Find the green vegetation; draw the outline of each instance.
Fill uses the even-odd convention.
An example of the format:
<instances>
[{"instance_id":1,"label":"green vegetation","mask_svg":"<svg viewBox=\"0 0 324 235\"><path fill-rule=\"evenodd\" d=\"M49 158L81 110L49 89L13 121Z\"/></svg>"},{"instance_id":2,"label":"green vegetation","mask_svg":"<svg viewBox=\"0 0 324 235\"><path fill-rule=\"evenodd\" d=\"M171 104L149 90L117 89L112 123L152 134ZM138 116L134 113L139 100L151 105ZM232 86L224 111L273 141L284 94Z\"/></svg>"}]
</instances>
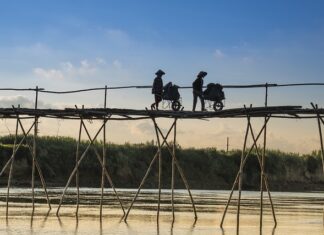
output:
<instances>
[{"instance_id":1,"label":"green vegetation","mask_svg":"<svg viewBox=\"0 0 324 235\"><path fill-rule=\"evenodd\" d=\"M234 150L227 153L214 148L198 149L191 148L184 149L178 146L176 153L177 159L182 167L191 187L197 189L230 189L235 178L239 167L241 150ZM271 189L276 190L319 190L324 188L322 183L324 182L320 153L315 151L311 154L303 155L292 153L286 153L276 150L269 150L266 154L265 170L268 176ZM116 186L126 188L134 188L138 186L157 150L153 143L116 145L109 142L106 152L108 169ZM75 164L76 152L76 140L66 137L39 137L37 141L37 157L48 186L64 186ZM80 186L99 187L101 178L101 168L93 149L90 149L80 167ZM28 186L31 178L31 155L27 145L22 145L17 154L14 167L13 184L17 186ZM254 151L247 161L244 170L244 189L258 189L260 181L259 164ZM13 150L14 136L0 137L0 167L4 165L11 155ZM167 149L163 148L162 155L163 161L162 166L163 188L169 188L171 180L171 157ZM145 184L145 188L157 188L157 161ZM178 173L176 173L176 188L184 188ZM0 179L2 185L6 184L8 173L8 169ZM80 156L89 143L85 141L80 144ZM102 143L96 141L95 145L99 153L102 153ZM32 144L32 139L27 140ZM22 139L21 135L18 140Z\"/></svg>"}]
</instances>

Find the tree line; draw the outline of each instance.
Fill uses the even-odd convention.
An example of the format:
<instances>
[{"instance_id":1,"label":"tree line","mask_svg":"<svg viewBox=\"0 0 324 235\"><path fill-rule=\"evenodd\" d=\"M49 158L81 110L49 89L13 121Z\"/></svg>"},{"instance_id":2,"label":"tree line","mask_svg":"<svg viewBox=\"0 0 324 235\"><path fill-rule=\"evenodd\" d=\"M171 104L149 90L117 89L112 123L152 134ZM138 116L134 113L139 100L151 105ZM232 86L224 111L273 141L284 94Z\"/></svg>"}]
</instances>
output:
<instances>
[{"instance_id":1,"label":"tree line","mask_svg":"<svg viewBox=\"0 0 324 235\"><path fill-rule=\"evenodd\" d=\"M227 152L213 148L182 148L177 145L176 154L177 158L188 180L190 186L194 189L230 189L238 171L240 162L241 150L234 150ZM266 150L265 172L268 176L271 190L290 191L323 190L324 177L321 159L319 150L308 154L289 153L276 150ZM137 188L157 150L153 142L148 142L139 144L118 144L108 143L106 149L107 167L116 186L120 188ZM68 137L55 137L45 136L37 138L37 159L42 169L47 185L55 187L64 186L75 165L76 153L76 140ZM32 158L27 145L22 145L16 155L14 167L13 185L25 187L30 185ZM88 187L100 187L101 173L101 167L93 150L91 148L80 166L80 185ZM244 168L244 176L243 189L250 190L258 190L260 182L260 168L256 153L252 152ZM14 135L0 136L0 163L1 169L13 153ZM171 182L171 157L167 149L162 148L162 188L170 188ZM157 160L144 186L146 188L156 188L158 175ZM185 188L177 171L175 177L175 188ZM0 178L0 183L3 187L7 184L8 168ZM80 145L80 155L85 150L89 142L83 140ZM103 143L98 141L93 144L102 155ZM32 135L27 141L32 142ZM19 135L18 140L23 137Z\"/></svg>"}]
</instances>

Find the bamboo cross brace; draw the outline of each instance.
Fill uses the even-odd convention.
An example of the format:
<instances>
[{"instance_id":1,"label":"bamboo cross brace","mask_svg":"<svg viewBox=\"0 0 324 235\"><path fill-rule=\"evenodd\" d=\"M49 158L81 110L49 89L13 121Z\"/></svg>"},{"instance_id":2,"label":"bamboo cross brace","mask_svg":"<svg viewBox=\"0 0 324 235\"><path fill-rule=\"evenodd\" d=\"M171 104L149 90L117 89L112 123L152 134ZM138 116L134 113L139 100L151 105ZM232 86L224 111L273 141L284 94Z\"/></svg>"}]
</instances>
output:
<instances>
[{"instance_id":1,"label":"bamboo cross brace","mask_svg":"<svg viewBox=\"0 0 324 235\"><path fill-rule=\"evenodd\" d=\"M78 216L79 206L80 195L79 184L79 170L77 167L76 174L76 185L77 193L76 210L76 216ZM79 155L80 144L81 140L82 130L82 123L80 120L80 125L79 129L78 140L76 148L76 164L78 161L80 156Z\"/></svg>"},{"instance_id":2,"label":"bamboo cross brace","mask_svg":"<svg viewBox=\"0 0 324 235\"><path fill-rule=\"evenodd\" d=\"M154 156L143 178L133 199L124 219L125 223L126 222L129 214L137 198L139 193L140 193L141 189L144 184L147 177L150 172L153 165L159 153L159 149ZM163 140L161 145L161 149L165 143L167 138L173 129L175 125L175 122L173 122L173 123L169 129L166 135L166 139Z\"/></svg>"},{"instance_id":3,"label":"bamboo cross brace","mask_svg":"<svg viewBox=\"0 0 324 235\"><path fill-rule=\"evenodd\" d=\"M239 172L238 185L238 189L239 193L238 196L237 213L237 227L236 225L237 230L237 234L239 234L239 228L240 222L239 224L240 218L240 209L241 195L243 179L243 169L244 165L243 164L244 160L244 156L246 148L247 140L249 132L249 128L248 128L250 124L250 117L251 116L247 115L247 121L248 121L246 130L245 135L243 147L241 157Z\"/></svg>"},{"instance_id":4,"label":"bamboo cross brace","mask_svg":"<svg viewBox=\"0 0 324 235\"><path fill-rule=\"evenodd\" d=\"M269 189L268 180L267 174L263 172L263 174L261 174L263 178L266 188L270 202L272 211L273 218L275 223L275 227L277 226L277 222L276 217L272 200L271 194ZM257 145L257 139L256 141L255 137L251 123L250 123L249 127L250 129L251 135L255 144L255 147L258 161L261 167L262 164L261 155L259 151L259 149Z\"/></svg>"},{"instance_id":5,"label":"bamboo cross brace","mask_svg":"<svg viewBox=\"0 0 324 235\"><path fill-rule=\"evenodd\" d=\"M25 139L25 135L20 141L19 143L13 152L11 156L2 169L0 173L0 176L2 176L2 175L15 156L16 152L17 152L24 141ZM27 132L27 136L29 134L32 129L34 125L34 122Z\"/></svg>"},{"instance_id":6,"label":"bamboo cross brace","mask_svg":"<svg viewBox=\"0 0 324 235\"><path fill-rule=\"evenodd\" d=\"M172 224L175 220L174 202L174 175L175 171L174 167L175 163L174 159L172 156L171 171L171 195L172 213ZM174 132L173 144L173 148L172 150L173 156L175 156L176 144L176 133L177 133L176 129L177 119L175 119L175 123L173 132Z\"/></svg>"},{"instance_id":7,"label":"bamboo cross brace","mask_svg":"<svg viewBox=\"0 0 324 235\"><path fill-rule=\"evenodd\" d=\"M96 156L97 156L98 161L100 162L101 166L104 166L103 168L104 170L104 174L105 174L107 179L110 184L120 205L123 212L123 218L125 215L125 211L123 205L121 201L114 185L111 177L102 160L100 155L95 147L95 146L91 145L93 146L91 146L94 151ZM83 126L90 141L92 141L92 139L89 132L84 123L83 119L81 119L81 122Z\"/></svg>"},{"instance_id":8,"label":"bamboo cross brace","mask_svg":"<svg viewBox=\"0 0 324 235\"><path fill-rule=\"evenodd\" d=\"M232 198L232 197L235 187L237 184L240 173L239 170L238 172L235 179L233 184L231 190L230 194L225 207L222 218L220 225L221 229L223 226L223 225L228 208L230 202ZM268 116L264 124L260 130L256 138L256 142L259 139L264 130L265 126L268 122L269 121L271 116ZM245 156L243 162L243 167L244 167L247 160L249 156L254 148L256 144L257 143L253 143L251 147Z\"/></svg>"},{"instance_id":9,"label":"bamboo cross brace","mask_svg":"<svg viewBox=\"0 0 324 235\"><path fill-rule=\"evenodd\" d=\"M9 194L11 181L13 169L14 163L14 156L12 160L12 162L11 160L9 175L7 184L7 188L6 203L6 217L8 217L9 200ZM17 140L18 132L18 119L16 122L15 136L13 148L13 152L15 152Z\"/></svg>"},{"instance_id":10,"label":"bamboo cross brace","mask_svg":"<svg viewBox=\"0 0 324 235\"><path fill-rule=\"evenodd\" d=\"M59 204L56 214L57 216L59 215L59 211L61 207L66 191L70 184L72 179L74 176L81 162L84 158L89 150L91 146L96 139L99 134L103 128L107 121L106 119L99 129L96 134L94 138L92 139L83 153L80 157L79 161L76 164L76 165L71 173L67 183L63 191Z\"/></svg>"},{"instance_id":11,"label":"bamboo cross brace","mask_svg":"<svg viewBox=\"0 0 324 235\"><path fill-rule=\"evenodd\" d=\"M20 119L18 117L17 119L18 121L22 131L25 138L25 141L32 156L35 162L35 165L40 178L46 197L49 208L49 210L51 210L51 206L50 201L47 190L46 184L43 176L42 171L40 167L37 159L35 155L35 150L33 150L30 144L29 142L28 144L27 136L28 134L26 133L24 128L22 124Z\"/></svg>"},{"instance_id":12,"label":"bamboo cross brace","mask_svg":"<svg viewBox=\"0 0 324 235\"><path fill-rule=\"evenodd\" d=\"M318 127L319 131L320 143L321 151L322 163L323 173L324 171L324 152L323 139L321 123L321 121L324 126L324 122L318 111L318 107L317 103L315 106L312 102L311 104L313 108L316 112L317 116Z\"/></svg>"},{"instance_id":13,"label":"bamboo cross brace","mask_svg":"<svg viewBox=\"0 0 324 235\"><path fill-rule=\"evenodd\" d=\"M159 159L158 166L158 200L157 217L157 222L159 222L160 205L161 195L161 184L162 166L162 157L161 152L160 135L159 137L157 122L156 124L155 118L152 118L152 120L154 124L155 130L158 146L158 161ZM166 143L167 145L167 142Z\"/></svg>"},{"instance_id":14,"label":"bamboo cross brace","mask_svg":"<svg viewBox=\"0 0 324 235\"><path fill-rule=\"evenodd\" d=\"M189 185L181 167L175 155L175 152L174 147L172 151L171 148L169 144L167 142L167 137L165 137L159 127L157 127L159 133L165 141L167 148L172 157L172 161L173 160L184 183L190 197L191 202L193 209L195 217L195 221L197 219L197 215L195 206L194 202L190 189ZM172 144L175 145L175 142Z\"/></svg>"}]
</instances>

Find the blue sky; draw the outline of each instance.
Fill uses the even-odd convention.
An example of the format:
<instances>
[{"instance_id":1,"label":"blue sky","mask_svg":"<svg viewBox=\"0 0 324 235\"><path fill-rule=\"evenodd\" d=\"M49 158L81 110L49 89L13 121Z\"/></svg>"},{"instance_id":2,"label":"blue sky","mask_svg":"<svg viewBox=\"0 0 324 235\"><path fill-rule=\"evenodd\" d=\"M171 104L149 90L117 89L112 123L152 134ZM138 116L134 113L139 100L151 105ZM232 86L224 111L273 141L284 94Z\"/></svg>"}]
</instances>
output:
<instances>
[{"instance_id":1,"label":"blue sky","mask_svg":"<svg viewBox=\"0 0 324 235\"><path fill-rule=\"evenodd\" d=\"M165 81L171 81L180 85L190 85L198 72L205 69L208 73L206 82L218 82L225 84L323 82L324 66L324 1L318 1L176 1L132 1L128 0L110 1L12 1L0 0L0 75L1 87L33 87L37 85L51 90L64 90L94 87L125 85L150 85L156 70L160 68L166 71ZM324 101L324 96L319 88L296 89L278 89L270 91L270 105L293 104L309 105L310 101L320 103ZM108 104L112 107L142 108L153 101L149 90L112 91ZM226 90L227 107L240 107L245 104L263 105L263 90ZM100 95L92 94L72 97L41 96L44 106L72 106L76 103L99 107L103 103L97 99ZM2 93L3 103L14 102L15 98L22 102L21 94ZM187 90L182 92L185 107L191 109L191 92ZM30 94L23 94L27 106L31 101Z\"/></svg>"}]
</instances>

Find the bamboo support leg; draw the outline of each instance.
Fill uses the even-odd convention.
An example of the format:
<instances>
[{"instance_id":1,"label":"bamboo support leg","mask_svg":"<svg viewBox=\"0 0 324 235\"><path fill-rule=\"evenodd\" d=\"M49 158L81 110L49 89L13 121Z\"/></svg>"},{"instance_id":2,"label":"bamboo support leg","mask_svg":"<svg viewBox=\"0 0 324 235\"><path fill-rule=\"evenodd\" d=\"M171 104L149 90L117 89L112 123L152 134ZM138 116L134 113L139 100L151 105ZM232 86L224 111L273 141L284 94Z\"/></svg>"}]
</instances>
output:
<instances>
[{"instance_id":1,"label":"bamboo support leg","mask_svg":"<svg viewBox=\"0 0 324 235\"><path fill-rule=\"evenodd\" d=\"M171 148L167 142L167 136L165 137L159 127L157 125L157 129L162 137L164 141L162 142L165 143L168 149L168 150L172 156L173 159L180 175L182 180L183 181L186 188L188 192L190 198L194 213L195 220L197 219L197 215L195 206L193 198L191 193L190 188L185 176L181 167L177 160L176 156L174 155L172 150L171 149ZM172 126L171 128L176 127L176 121L175 121Z\"/></svg>"},{"instance_id":2,"label":"bamboo support leg","mask_svg":"<svg viewBox=\"0 0 324 235\"><path fill-rule=\"evenodd\" d=\"M114 185L111 177L109 173L105 167L104 170L104 174L106 177L110 185L113 190L116 197L120 205L123 212L123 216L125 215L125 211L123 205L121 201ZM100 156L96 149L95 148L95 152L97 156L97 158L101 165L104 165L101 158L100 157Z\"/></svg>"},{"instance_id":3,"label":"bamboo support leg","mask_svg":"<svg viewBox=\"0 0 324 235\"><path fill-rule=\"evenodd\" d=\"M102 164L101 162L102 167L101 184L101 190L100 207L100 218L102 218L102 214L103 200L104 191L105 179L106 161L106 126L105 124L103 131L103 147Z\"/></svg>"},{"instance_id":4,"label":"bamboo support leg","mask_svg":"<svg viewBox=\"0 0 324 235\"><path fill-rule=\"evenodd\" d=\"M191 193L189 185L186 178L180 165L178 162L178 161L174 155L174 158L175 164L177 168L183 182L188 192L192 206L194 214L195 221L198 218L197 215L195 204Z\"/></svg>"},{"instance_id":5,"label":"bamboo support leg","mask_svg":"<svg viewBox=\"0 0 324 235\"><path fill-rule=\"evenodd\" d=\"M76 215L78 216L79 207L80 197L79 180L79 167L77 167L76 174L76 186L77 194L76 211ZM79 157L80 146L82 130L82 123L80 120L80 125L79 129L78 140L76 148L76 166L79 159L80 155Z\"/></svg>"},{"instance_id":6,"label":"bamboo support leg","mask_svg":"<svg viewBox=\"0 0 324 235\"><path fill-rule=\"evenodd\" d=\"M15 150L11 156L2 169L0 173L0 176L2 176L2 175L9 165L14 157L16 153L22 144L25 140L26 137L24 136L17 146ZM27 134L28 135L34 126L34 124L33 124L28 131Z\"/></svg>"},{"instance_id":7,"label":"bamboo support leg","mask_svg":"<svg viewBox=\"0 0 324 235\"><path fill-rule=\"evenodd\" d=\"M237 230L237 234L239 234L240 216L240 210L241 196L243 177L243 172L244 156L246 148L247 140L249 132L250 118L251 117L247 116L247 126L245 134L244 142L242 152L239 173L238 184L238 197L237 214L237 227L236 225Z\"/></svg>"},{"instance_id":8,"label":"bamboo support leg","mask_svg":"<svg viewBox=\"0 0 324 235\"><path fill-rule=\"evenodd\" d=\"M96 134L92 141L90 141L90 142L86 149L81 156L75 167L71 173L67 183L63 191L59 204L56 214L57 216L59 215L59 211L61 207L63 200L64 197L68 187L69 187L70 184L72 179L74 176L81 162L86 155L86 154L89 150L91 146L96 139L99 134L103 128L104 125L102 125ZM105 122L104 123L105 125Z\"/></svg>"},{"instance_id":9,"label":"bamboo support leg","mask_svg":"<svg viewBox=\"0 0 324 235\"><path fill-rule=\"evenodd\" d=\"M33 154L35 154L34 150L31 146L30 143L28 143L27 139L28 131L27 134L22 124L20 119L18 119L19 124L21 129L24 136L25 141L30 152L32 156L35 160L35 165L39 175L46 197L49 208L49 210L51 210L51 206L49 196L47 190L46 184L43 176L42 171L38 163L36 156Z\"/></svg>"},{"instance_id":10,"label":"bamboo support leg","mask_svg":"<svg viewBox=\"0 0 324 235\"><path fill-rule=\"evenodd\" d=\"M98 160L102 167L104 173L111 187L112 188L119 203L123 212L123 216L125 216L125 211L123 205L121 201L114 185L111 177L106 168L104 163L101 158L102 158L95 147L93 145L92 147L96 155ZM92 141L92 139L88 130L83 121L82 119L81 121L83 126L90 141Z\"/></svg>"},{"instance_id":11,"label":"bamboo support leg","mask_svg":"<svg viewBox=\"0 0 324 235\"><path fill-rule=\"evenodd\" d=\"M223 225L228 208L230 202L232 198L233 193L236 185L237 184L240 172L238 170L236 177L232 186L231 192L226 204L225 208L223 212L222 219L220 225L221 229L223 226ZM252 145L248 152L245 156L243 163L243 167L244 167L246 162L254 147L256 147L256 143L260 137L263 132L265 126L263 124L263 126L259 132L256 138L256 140ZM269 116L266 121L266 124L269 121L270 117L271 116Z\"/></svg>"},{"instance_id":12,"label":"bamboo support leg","mask_svg":"<svg viewBox=\"0 0 324 235\"><path fill-rule=\"evenodd\" d=\"M130 211L132 208L135 201L136 200L141 189L144 184L147 177L150 172L154 162L155 162L157 157L159 156L158 151L153 158L143 178L133 199L124 219L125 223L126 222Z\"/></svg>"},{"instance_id":13,"label":"bamboo support leg","mask_svg":"<svg viewBox=\"0 0 324 235\"><path fill-rule=\"evenodd\" d=\"M9 174L7 187L6 204L6 217L8 217L9 200L9 194L11 181L13 169L14 164L16 149L17 138L18 132L18 120L17 118L16 125L15 136L13 148L13 155L14 157L13 157L11 162Z\"/></svg>"},{"instance_id":14,"label":"bamboo support leg","mask_svg":"<svg viewBox=\"0 0 324 235\"><path fill-rule=\"evenodd\" d=\"M156 122L154 118L151 120L153 120L155 129L158 146L158 200L157 217L157 222L159 222L160 205L161 195L161 180L162 168L162 164L161 147L160 140L157 123ZM164 138L162 139L166 141L166 139Z\"/></svg>"},{"instance_id":15,"label":"bamboo support leg","mask_svg":"<svg viewBox=\"0 0 324 235\"><path fill-rule=\"evenodd\" d=\"M37 126L38 119L36 117L35 120L34 131L33 142L33 146L32 163L32 179L31 183L32 189L32 214L34 213L35 207L35 164L36 158L35 160L36 152L36 144L37 128L38 124Z\"/></svg>"},{"instance_id":16,"label":"bamboo support leg","mask_svg":"<svg viewBox=\"0 0 324 235\"><path fill-rule=\"evenodd\" d=\"M102 218L102 213L103 201L104 191L105 179L106 161L106 126L105 124L103 131L103 148L102 163L102 167L101 184L101 190L100 207L100 218ZM106 108L107 104L107 86L105 86L104 101L104 108Z\"/></svg>"},{"instance_id":17,"label":"bamboo support leg","mask_svg":"<svg viewBox=\"0 0 324 235\"><path fill-rule=\"evenodd\" d=\"M175 123L173 133L174 131L173 146L173 150L171 170L171 195L172 213L172 221L173 223L175 219L175 215L174 200L174 171L175 163L174 159L176 147L176 123L177 119L175 119Z\"/></svg>"},{"instance_id":18,"label":"bamboo support leg","mask_svg":"<svg viewBox=\"0 0 324 235\"><path fill-rule=\"evenodd\" d=\"M171 149L171 148L167 142L167 137L164 137L164 136L161 130L157 127L157 129L164 140L164 142L166 145L168 150L171 155L173 160L184 183L189 194L192 205L194 211L195 217L196 220L197 218L196 210L193 198L191 193L190 188L185 176L181 167L177 160L175 155ZM173 126L176 127L176 122L174 122Z\"/></svg>"},{"instance_id":19,"label":"bamboo support leg","mask_svg":"<svg viewBox=\"0 0 324 235\"><path fill-rule=\"evenodd\" d=\"M145 181L152 167L152 166L156 159L158 155L158 151L154 156L143 178L133 199L129 208L124 219L125 223L126 222L131 209L132 209L133 205L136 200L141 189L144 184ZM166 135L166 136L161 145L161 148L165 143L166 145L166 140L171 132L173 128L175 123L174 123L169 130Z\"/></svg>"},{"instance_id":20,"label":"bamboo support leg","mask_svg":"<svg viewBox=\"0 0 324 235\"><path fill-rule=\"evenodd\" d=\"M223 213L220 225L221 228L223 228L223 224L224 222L225 216L227 212L229 204L232 198L233 193L236 185L237 185L238 179L240 175L240 172L238 172L235 179L234 183L233 183L229 198L228 199Z\"/></svg>"},{"instance_id":21,"label":"bamboo support leg","mask_svg":"<svg viewBox=\"0 0 324 235\"><path fill-rule=\"evenodd\" d=\"M262 230L263 220L263 191L264 173L264 166L266 150L266 143L267 131L267 127L265 127L264 132L263 150L263 152L261 158L261 162L260 169L261 167L260 182L260 230Z\"/></svg>"},{"instance_id":22,"label":"bamboo support leg","mask_svg":"<svg viewBox=\"0 0 324 235\"><path fill-rule=\"evenodd\" d=\"M264 172L264 176L263 178L264 182L268 195L272 211L273 219L274 219L275 227L277 226L277 221L276 217L273 203L269 187L268 183L268 179L266 174ZM259 151L259 149L257 145L257 141L254 134L251 124L250 125L250 129L252 138L254 142L255 147L258 160L259 164L261 169L262 160L261 159L261 155Z\"/></svg>"},{"instance_id":23,"label":"bamboo support leg","mask_svg":"<svg viewBox=\"0 0 324 235\"><path fill-rule=\"evenodd\" d=\"M321 151L322 163L323 173L324 171L324 152L323 139L321 123L321 121L323 125L324 123L324 122L319 113L318 112L318 107L317 103L315 106L312 102L311 104L312 106L315 111L316 111L317 115L318 128L319 132L320 143Z\"/></svg>"}]
</instances>

